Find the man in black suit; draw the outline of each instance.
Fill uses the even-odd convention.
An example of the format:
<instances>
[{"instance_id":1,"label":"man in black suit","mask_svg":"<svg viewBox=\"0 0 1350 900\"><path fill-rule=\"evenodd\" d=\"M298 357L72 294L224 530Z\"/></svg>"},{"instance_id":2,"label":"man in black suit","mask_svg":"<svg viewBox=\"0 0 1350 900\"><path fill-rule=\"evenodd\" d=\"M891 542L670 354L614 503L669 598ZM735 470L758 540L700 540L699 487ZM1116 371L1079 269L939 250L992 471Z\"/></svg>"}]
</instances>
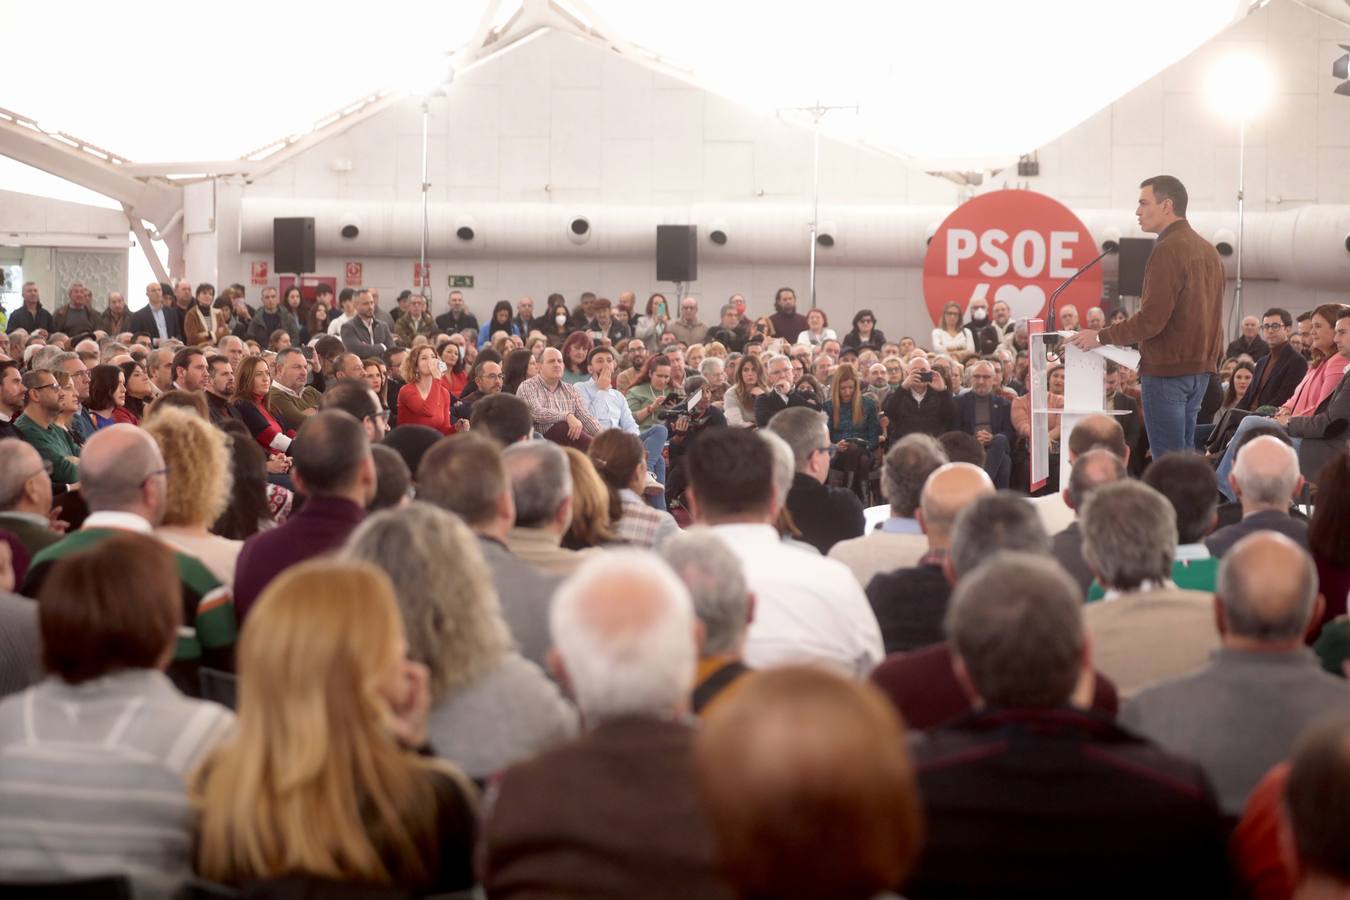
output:
<instances>
[{"instance_id":1,"label":"man in black suit","mask_svg":"<svg viewBox=\"0 0 1350 900\"><path fill-rule=\"evenodd\" d=\"M786 356L776 355L769 359L765 367L769 389L756 399L754 408L756 425L761 428L767 427L771 419L778 413L788 408L816 406L815 398L793 390L793 375L791 362Z\"/></svg>"},{"instance_id":2,"label":"man in black suit","mask_svg":"<svg viewBox=\"0 0 1350 900\"><path fill-rule=\"evenodd\" d=\"M1009 488L1011 470L1011 448L1015 445L1017 434L1011 422L1010 401L995 389L998 381L995 368L991 362L982 361L975 364L970 373L971 390L954 398L958 429L974 436L985 450L984 469L999 490Z\"/></svg>"},{"instance_id":3,"label":"man in black suit","mask_svg":"<svg viewBox=\"0 0 1350 900\"><path fill-rule=\"evenodd\" d=\"M1306 373L1308 365L1306 359L1290 347L1289 340L1293 320L1289 311L1279 308L1270 308L1263 316L1261 327L1269 352L1257 363L1250 386L1236 405L1239 410L1254 411L1263 406L1279 408L1291 397Z\"/></svg>"},{"instance_id":4,"label":"man in black suit","mask_svg":"<svg viewBox=\"0 0 1350 900\"><path fill-rule=\"evenodd\" d=\"M862 503L852 491L826 485L834 450L824 413L799 407L784 410L773 417L767 429L782 438L793 451L796 473L786 499L786 505L804 540L826 555L838 541L862 536L865 529Z\"/></svg>"},{"instance_id":5,"label":"man in black suit","mask_svg":"<svg viewBox=\"0 0 1350 900\"><path fill-rule=\"evenodd\" d=\"M156 282L150 282L146 288L147 305L133 313L130 319L130 327L133 333L143 333L149 335L157 345L163 341L171 339L182 340L183 336L179 317L169 304L166 304L162 286Z\"/></svg>"},{"instance_id":6,"label":"man in black suit","mask_svg":"<svg viewBox=\"0 0 1350 900\"><path fill-rule=\"evenodd\" d=\"M462 292L458 290L451 290L448 301L449 305L448 311L436 317L436 326L449 335L467 330L472 330L476 336L479 330L479 324L475 315L467 309ZM529 332L522 331L522 337Z\"/></svg>"},{"instance_id":7,"label":"man in black suit","mask_svg":"<svg viewBox=\"0 0 1350 900\"><path fill-rule=\"evenodd\" d=\"M936 437L955 428L956 412L952 396L940 373L932 371L927 359L917 358L911 362L909 373L887 399L882 409L887 418L888 445L892 446L901 438L911 433L920 432Z\"/></svg>"}]
</instances>

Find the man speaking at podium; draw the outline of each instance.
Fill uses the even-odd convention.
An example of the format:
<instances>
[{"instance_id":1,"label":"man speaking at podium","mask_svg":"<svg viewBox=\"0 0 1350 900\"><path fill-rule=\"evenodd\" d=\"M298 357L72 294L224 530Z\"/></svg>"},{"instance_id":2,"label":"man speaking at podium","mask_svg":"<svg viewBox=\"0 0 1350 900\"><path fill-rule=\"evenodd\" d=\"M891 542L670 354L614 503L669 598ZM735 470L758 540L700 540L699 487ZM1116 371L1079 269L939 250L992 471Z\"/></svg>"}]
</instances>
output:
<instances>
[{"instance_id":1,"label":"man speaking at podium","mask_svg":"<svg viewBox=\"0 0 1350 900\"><path fill-rule=\"evenodd\" d=\"M1086 352L1104 344L1139 344L1143 416L1154 460L1170 451L1193 449L1198 410L1223 349L1222 318L1225 276L1219 255L1213 246L1193 230L1185 218L1188 196L1182 183L1174 176L1162 175L1143 180L1136 215L1142 231L1159 235L1146 266L1139 312L1124 321L1097 331L1084 329L1067 341Z\"/></svg>"}]
</instances>

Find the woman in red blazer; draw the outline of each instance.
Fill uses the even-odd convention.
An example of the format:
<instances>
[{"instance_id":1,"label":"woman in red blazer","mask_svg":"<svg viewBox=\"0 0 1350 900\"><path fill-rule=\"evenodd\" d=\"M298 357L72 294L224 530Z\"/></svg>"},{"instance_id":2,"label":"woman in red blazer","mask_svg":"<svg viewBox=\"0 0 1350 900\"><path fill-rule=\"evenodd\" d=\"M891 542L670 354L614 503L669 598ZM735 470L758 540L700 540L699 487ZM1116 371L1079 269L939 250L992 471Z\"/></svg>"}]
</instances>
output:
<instances>
[{"instance_id":1,"label":"woman in red blazer","mask_svg":"<svg viewBox=\"0 0 1350 900\"><path fill-rule=\"evenodd\" d=\"M401 374L407 383L399 392L397 402L399 425L417 424L432 427L444 434L450 434L452 430L450 413L451 403L451 392L444 379L440 378L435 351L430 346L424 345L410 350L404 361Z\"/></svg>"}]
</instances>

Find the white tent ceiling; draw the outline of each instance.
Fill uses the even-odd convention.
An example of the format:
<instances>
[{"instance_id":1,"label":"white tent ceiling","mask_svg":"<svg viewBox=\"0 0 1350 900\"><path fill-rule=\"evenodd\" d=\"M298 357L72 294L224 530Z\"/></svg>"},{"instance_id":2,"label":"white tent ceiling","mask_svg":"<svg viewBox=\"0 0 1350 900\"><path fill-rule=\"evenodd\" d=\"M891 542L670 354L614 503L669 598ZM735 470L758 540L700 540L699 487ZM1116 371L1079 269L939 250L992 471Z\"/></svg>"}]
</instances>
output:
<instances>
[{"instance_id":1,"label":"white tent ceiling","mask_svg":"<svg viewBox=\"0 0 1350 900\"><path fill-rule=\"evenodd\" d=\"M924 160L978 163L1013 156L1044 143L1213 36L1247 5L1247 0L939 0L843 0L797 7L766 0L590 0L590 8L610 32L686 71L703 84L761 110L821 103L858 105L859 111L832 114L828 130ZM24 3L23 27L7 40L0 104L139 162L233 158L294 131L376 89L398 84L417 61L460 46L471 37L486 2L385 0L380 5L249 0L228 4L145 0L129 5L79 0L56 4ZM10 185L12 170L0 170L0 187Z\"/></svg>"}]
</instances>

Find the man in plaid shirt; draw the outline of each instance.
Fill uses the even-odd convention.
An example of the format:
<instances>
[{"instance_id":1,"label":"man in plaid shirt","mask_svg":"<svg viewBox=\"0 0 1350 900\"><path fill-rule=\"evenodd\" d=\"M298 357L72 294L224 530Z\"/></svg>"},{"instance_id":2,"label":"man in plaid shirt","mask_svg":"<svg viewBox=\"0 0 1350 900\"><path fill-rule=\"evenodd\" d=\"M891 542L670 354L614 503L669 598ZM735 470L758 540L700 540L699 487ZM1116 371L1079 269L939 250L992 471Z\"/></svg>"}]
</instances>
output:
<instances>
[{"instance_id":1,"label":"man in plaid shirt","mask_svg":"<svg viewBox=\"0 0 1350 900\"><path fill-rule=\"evenodd\" d=\"M561 351L555 348L547 348L540 358L540 374L522 382L516 392L516 396L525 401L530 409L536 430L554 442L586 451L594 437L602 430L573 386L563 381L564 364Z\"/></svg>"}]
</instances>

